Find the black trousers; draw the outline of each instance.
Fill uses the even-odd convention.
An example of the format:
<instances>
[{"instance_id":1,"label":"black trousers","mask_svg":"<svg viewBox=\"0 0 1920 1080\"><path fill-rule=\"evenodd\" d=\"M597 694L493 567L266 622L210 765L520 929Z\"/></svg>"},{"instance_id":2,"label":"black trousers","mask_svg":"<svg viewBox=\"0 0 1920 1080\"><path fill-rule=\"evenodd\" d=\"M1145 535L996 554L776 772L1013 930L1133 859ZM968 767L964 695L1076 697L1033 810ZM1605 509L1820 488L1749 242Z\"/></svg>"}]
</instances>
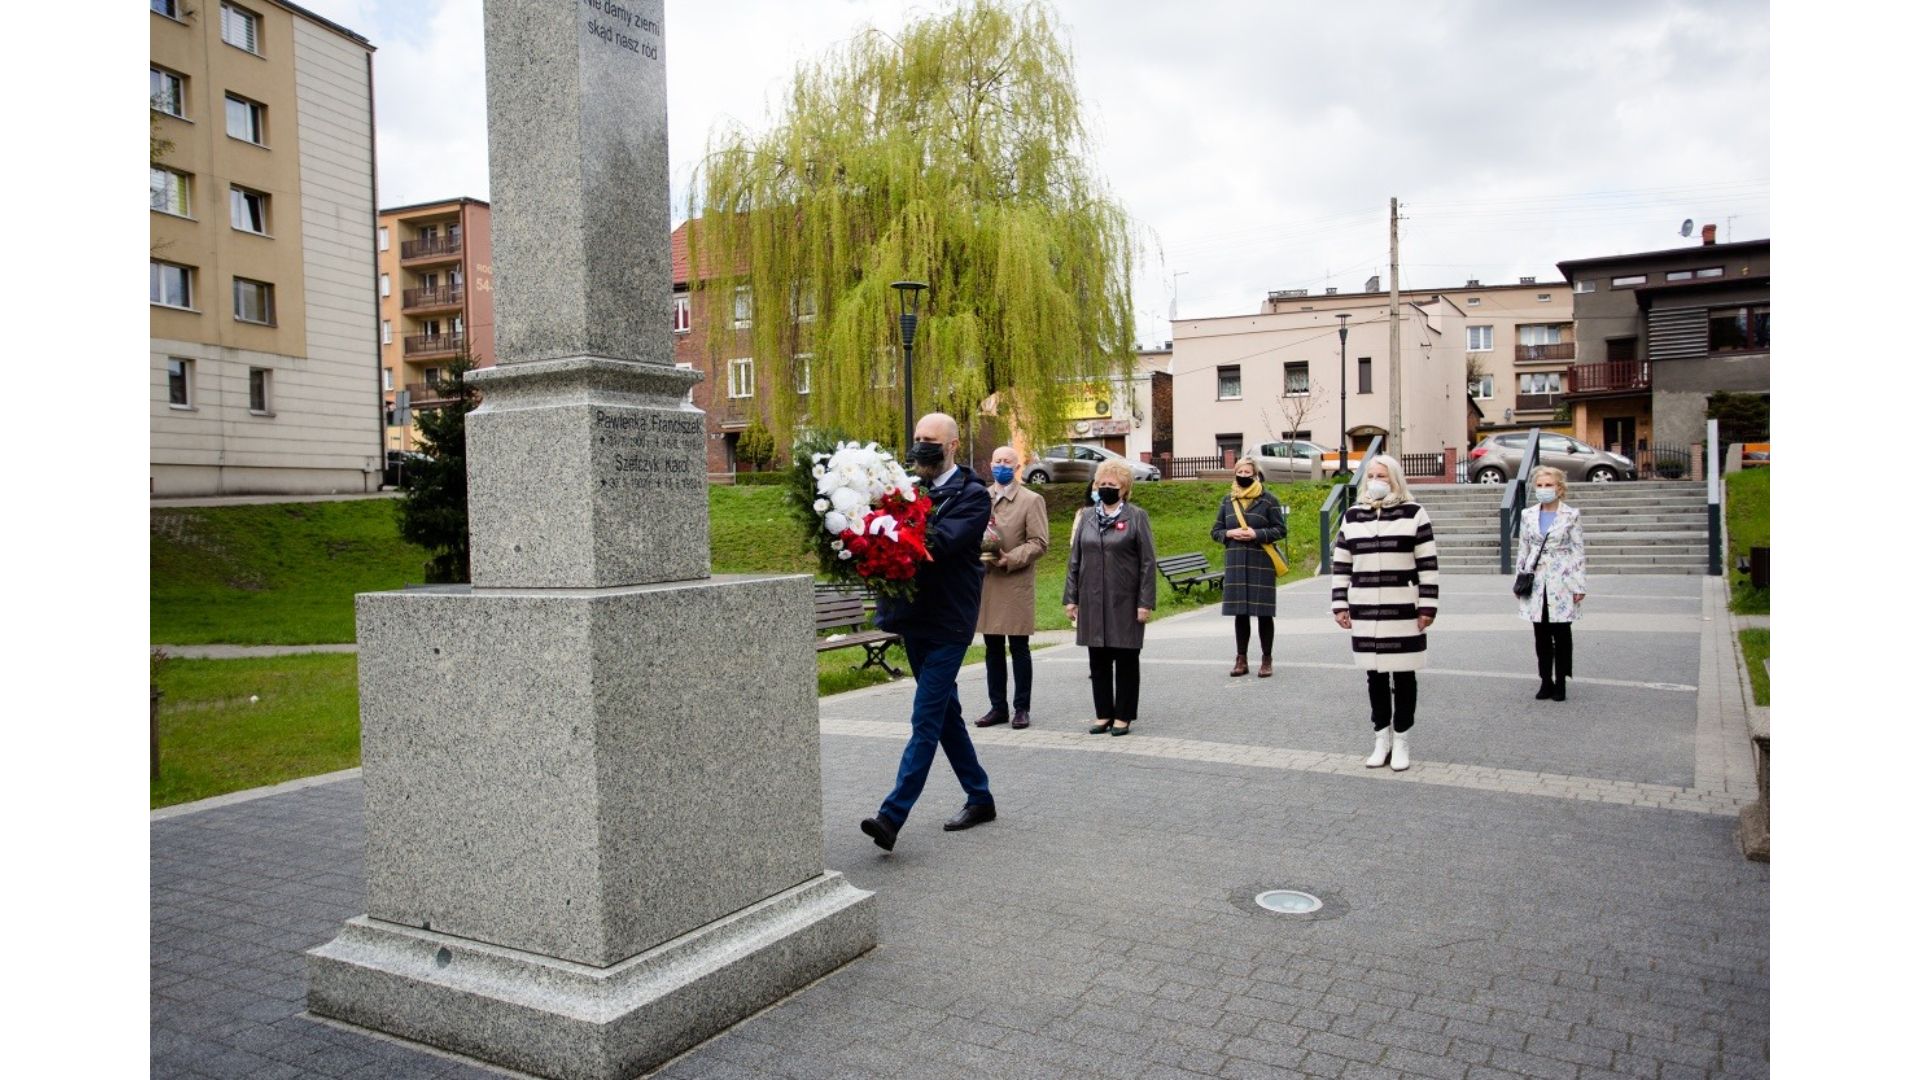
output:
<instances>
[{"instance_id":1,"label":"black trousers","mask_svg":"<svg viewBox=\"0 0 1920 1080\"><path fill-rule=\"evenodd\" d=\"M1547 622L1543 604L1542 620L1533 624L1535 650L1539 674L1543 684L1564 688L1565 681L1570 673L1572 647L1571 624Z\"/></svg>"},{"instance_id":2,"label":"black trousers","mask_svg":"<svg viewBox=\"0 0 1920 1080\"><path fill-rule=\"evenodd\" d=\"M1090 646L1088 650L1096 718L1103 721L1125 721L1131 724L1137 717L1140 677L1140 649L1101 647Z\"/></svg>"},{"instance_id":3,"label":"black trousers","mask_svg":"<svg viewBox=\"0 0 1920 1080\"><path fill-rule=\"evenodd\" d=\"M1025 711L1030 708L1032 673L1029 636L988 635L984 635L988 695L991 708L1003 712L1007 710L1007 652L1011 651L1014 689L1013 709Z\"/></svg>"},{"instance_id":4,"label":"black trousers","mask_svg":"<svg viewBox=\"0 0 1920 1080\"><path fill-rule=\"evenodd\" d=\"M1395 731L1403 733L1413 727L1417 700L1417 681L1415 671L1398 671L1394 672L1368 671L1366 674L1374 731L1383 730L1391 722Z\"/></svg>"},{"instance_id":5,"label":"black trousers","mask_svg":"<svg viewBox=\"0 0 1920 1080\"><path fill-rule=\"evenodd\" d=\"M1251 633L1250 623L1253 617L1244 614L1234 616L1236 654L1243 656L1247 654ZM1271 657L1274 637L1274 621L1272 616L1258 616L1259 633L1263 657Z\"/></svg>"}]
</instances>

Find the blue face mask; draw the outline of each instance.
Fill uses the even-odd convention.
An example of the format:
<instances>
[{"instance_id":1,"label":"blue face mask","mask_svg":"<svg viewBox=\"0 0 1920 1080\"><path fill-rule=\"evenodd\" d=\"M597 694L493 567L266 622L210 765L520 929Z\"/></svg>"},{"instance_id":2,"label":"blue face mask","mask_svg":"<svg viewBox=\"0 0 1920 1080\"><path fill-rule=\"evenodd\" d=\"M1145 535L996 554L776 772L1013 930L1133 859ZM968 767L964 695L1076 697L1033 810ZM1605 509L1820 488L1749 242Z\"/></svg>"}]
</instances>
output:
<instances>
[{"instance_id":1,"label":"blue face mask","mask_svg":"<svg viewBox=\"0 0 1920 1080\"><path fill-rule=\"evenodd\" d=\"M1012 483L1014 476L1014 467L1003 465L993 465L991 469L993 477L997 483L1004 486Z\"/></svg>"}]
</instances>

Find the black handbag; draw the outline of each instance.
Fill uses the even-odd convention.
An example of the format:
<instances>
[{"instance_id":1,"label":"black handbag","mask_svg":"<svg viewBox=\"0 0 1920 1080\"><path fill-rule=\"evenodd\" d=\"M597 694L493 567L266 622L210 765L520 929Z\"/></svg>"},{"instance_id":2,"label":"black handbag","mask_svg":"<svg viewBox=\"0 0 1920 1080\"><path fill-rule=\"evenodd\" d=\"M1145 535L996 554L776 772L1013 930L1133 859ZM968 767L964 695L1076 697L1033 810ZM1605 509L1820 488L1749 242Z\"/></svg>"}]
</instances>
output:
<instances>
[{"instance_id":1,"label":"black handbag","mask_svg":"<svg viewBox=\"0 0 1920 1080\"><path fill-rule=\"evenodd\" d=\"M1535 587L1535 574L1540 560L1543 556L1547 537L1543 536L1539 550L1536 554L1534 569L1518 573L1513 583L1512 592L1518 598L1524 600L1530 599Z\"/></svg>"}]
</instances>

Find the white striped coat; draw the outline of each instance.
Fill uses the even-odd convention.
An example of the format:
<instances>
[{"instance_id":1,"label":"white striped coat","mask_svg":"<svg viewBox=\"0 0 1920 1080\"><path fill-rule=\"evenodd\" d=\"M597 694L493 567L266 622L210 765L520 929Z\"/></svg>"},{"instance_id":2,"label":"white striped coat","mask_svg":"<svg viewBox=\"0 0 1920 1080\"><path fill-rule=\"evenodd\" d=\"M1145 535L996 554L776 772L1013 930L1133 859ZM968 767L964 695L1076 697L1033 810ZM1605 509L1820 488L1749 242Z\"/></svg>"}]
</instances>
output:
<instances>
[{"instance_id":1,"label":"white striped coat","mask_svg":"<svg viewBox=\"0 0 1920 1080\"><path fill-rule=\"evenodd\" d=\"M1430 518L1419 504L1405 501L1387 504L1358 503L1344 513L1333 549L1332 611L1348 611L1351 621L1351 641L1356 667L1379 671L1413 671L1425 666L1426 636L1418 627L1417 616L1436 617L1439 591L1437 549Z\"/></svg>"}]
</instances>

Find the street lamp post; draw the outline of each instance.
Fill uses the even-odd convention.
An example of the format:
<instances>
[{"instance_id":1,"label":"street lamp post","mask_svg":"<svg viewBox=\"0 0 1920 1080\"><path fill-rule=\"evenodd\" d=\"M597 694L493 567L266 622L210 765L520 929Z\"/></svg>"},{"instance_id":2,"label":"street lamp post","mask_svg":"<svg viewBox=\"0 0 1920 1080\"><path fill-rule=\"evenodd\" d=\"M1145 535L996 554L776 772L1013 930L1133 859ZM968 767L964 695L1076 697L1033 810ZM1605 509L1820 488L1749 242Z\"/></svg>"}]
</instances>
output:
<instances>
[{"instance_id":1,"label":"street lamp post","mask_svg":"<svg viewBox=\"0 0 1920 1080\"><path fill-rule=\"evenodd\" d=\"M901 310L898 318L904 356L904 404L906 436L902 453L913 445L916 420L913 403L913 344L917 325L920 294L929 287L923 282L908 280L892 282L891 287L900 293Z\"/></svg>"},{"instance_id":2,"label":"street lamp post","mask_svg":"<svg viewBox=\"0 0 1920 1080\"><path fill-rule=\"evenodd\" d=\"M1344 473L1348 471L1348 447L1346 407L1347 401L1347 360L1346 349L1349 313L1342 313L1337 315L1339 322L1339 335L1341 351L1340 386L1340 422L1339 441L1341 458L1340 472Z\"/></svg>"}]
</instances>

